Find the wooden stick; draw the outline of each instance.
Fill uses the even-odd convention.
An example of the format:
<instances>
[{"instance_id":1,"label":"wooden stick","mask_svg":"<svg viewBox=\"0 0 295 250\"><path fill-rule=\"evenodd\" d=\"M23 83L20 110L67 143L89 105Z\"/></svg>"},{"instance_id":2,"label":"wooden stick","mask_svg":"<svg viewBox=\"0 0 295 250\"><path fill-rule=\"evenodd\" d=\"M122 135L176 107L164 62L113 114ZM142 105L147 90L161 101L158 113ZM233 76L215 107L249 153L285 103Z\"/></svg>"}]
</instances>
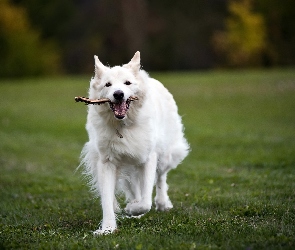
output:
<instances>
[{"instance_id":1,"label":"wooden stick","mask_svg":"<svg viewBox=\"0 0 295 250\"><path fill-rule=\"evenodd\" d=\"M90 99L86 97L82 97L78 96L79 97L75 97L75 101L78 102L83 102L87 105L91 104L95 105L99 105L107 102L111 102L111 100L106 98L98 99ZM133 101L138 100L138 97L132 96L131 95L128 99L129 101Z\"/></svg>"},{"instance_id":2,"label":"wooden stick","mask_svg":"<svg viewBox=\"0 0 295 250\"><path fill-rule=\"evenodd\" d=\"M130 96L128 99L129 101L133 101L138 100L138 97L134 96Z\"/></svg>"},{"instance_id":3,"label":"wooden stick","mask_svg":"<svg viewBox=\"0 0 295 250\"><path fill-rule=\"evenodd\" d=\"M87 104L85 105L94 104L99 105L107 102L111 102L110 99L105 98L101 99L90 99L86 97L82 97L78 96L79 97L75 97L75 101L78 102L83 102Z\"/></svg>"}]
</instances>

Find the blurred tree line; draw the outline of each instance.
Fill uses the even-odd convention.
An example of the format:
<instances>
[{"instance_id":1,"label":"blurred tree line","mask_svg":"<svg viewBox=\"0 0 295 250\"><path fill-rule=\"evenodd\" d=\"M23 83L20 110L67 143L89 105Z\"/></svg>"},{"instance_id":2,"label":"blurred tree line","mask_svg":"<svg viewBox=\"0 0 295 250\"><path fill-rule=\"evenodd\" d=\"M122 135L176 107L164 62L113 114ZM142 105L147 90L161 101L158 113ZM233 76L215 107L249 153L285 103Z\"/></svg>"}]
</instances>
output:
<instances>
[{"instance_id":1,"label":"blurred tree line","mask_svg":"<svg viewBox=\"0 0 295 250\"><path fill-rule=\"evenodd\" d=\"M121 64L129 60L136 51L141 50L144 68L148 70L169 70L202 69L221 67L285 66L295 64L295 0L289 0L173 0L38 0L0 0L0 76L19 76L45 74L57 72L76 74L93 72L93 55L97 54L104 63L112 65Z\"/></svg>"}]
</instances>

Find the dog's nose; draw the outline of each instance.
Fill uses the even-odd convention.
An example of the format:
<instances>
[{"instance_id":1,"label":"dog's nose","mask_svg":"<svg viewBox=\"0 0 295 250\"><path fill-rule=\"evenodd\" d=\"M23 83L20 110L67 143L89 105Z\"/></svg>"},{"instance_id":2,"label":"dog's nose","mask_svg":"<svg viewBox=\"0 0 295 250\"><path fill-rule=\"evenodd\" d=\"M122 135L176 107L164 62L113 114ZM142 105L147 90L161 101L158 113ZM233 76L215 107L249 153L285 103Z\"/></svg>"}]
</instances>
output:
<instances>
[{"instance_id":1,"label":"dog's nose","mask_svg":"<svg viewBox=\"0 0 295 250\"><path fill-rule=\"evenodd\" d=\"M124 92L120 90L116 90L118 91L115 91L113 95L116 100L122 100L124 96Z\"/></svg>"}]
</instances>

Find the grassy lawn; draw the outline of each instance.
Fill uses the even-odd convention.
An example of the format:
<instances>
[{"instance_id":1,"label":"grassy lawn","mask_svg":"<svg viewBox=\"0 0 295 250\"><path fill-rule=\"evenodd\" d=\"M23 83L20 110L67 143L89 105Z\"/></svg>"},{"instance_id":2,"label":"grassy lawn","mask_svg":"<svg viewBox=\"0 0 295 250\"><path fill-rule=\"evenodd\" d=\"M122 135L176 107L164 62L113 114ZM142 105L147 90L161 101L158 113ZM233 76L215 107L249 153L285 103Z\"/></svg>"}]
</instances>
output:
<instances>
[{"instance_id":1,"label":"grassy lawn","mask_svg":"<svg viewBox=\"0 0 295 250\"><path fill-rule=\"evenodd\" d=\"M120 218L118 222L119 231L112 235L93 237L91 232L98 228L102 215L99 200L93 198L85 182L76 168L79 163L80 150L88 138L85 130L86 110L85 106L74 102L74 95L86 95L90 77L73 77L18 80L0 80L0 249L36 249L79 249L83 248L98 249L295 249L295 69L281 70L219 72L150 74L165 84L175 97L186 128L185 132L192 149L190 155L177 169L170 172L168 180L170 197L175 207L171 211L164 213L156 212L154 208L140 219L128 219Z\"/></svg>"}]
</instances>

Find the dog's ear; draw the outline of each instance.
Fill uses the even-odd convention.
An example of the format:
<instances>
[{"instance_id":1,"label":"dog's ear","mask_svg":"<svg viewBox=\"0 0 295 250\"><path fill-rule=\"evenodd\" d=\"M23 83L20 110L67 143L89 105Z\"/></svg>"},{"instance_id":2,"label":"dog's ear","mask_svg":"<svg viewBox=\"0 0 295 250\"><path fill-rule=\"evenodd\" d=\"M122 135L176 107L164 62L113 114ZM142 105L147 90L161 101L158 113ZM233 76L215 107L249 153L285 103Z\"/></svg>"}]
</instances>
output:
<instances>
[{"instance_id":1,"label":"dog's ear","mask_svg":"<svg viewBox=\"0 0 295 250\"><path fill-rule=\"evenodd\" d=\"M94 56L95 62L95 78L100 79L101 79L102 74L103 74L107 67L102 64L96 55Z\"/></svg>"},{"instance_id":2,"label":"dog's ear","mask_svg":"<svg viewBox=\"0 0 295 250\"><path fill-rule=\"evenodd\" d=\"M140 53L141 52L137 51L131 60L128 64L123 65L123 67L131 69L133 71L134 75L137 75L140 69Z\"/></svg>"}]
</instances>

